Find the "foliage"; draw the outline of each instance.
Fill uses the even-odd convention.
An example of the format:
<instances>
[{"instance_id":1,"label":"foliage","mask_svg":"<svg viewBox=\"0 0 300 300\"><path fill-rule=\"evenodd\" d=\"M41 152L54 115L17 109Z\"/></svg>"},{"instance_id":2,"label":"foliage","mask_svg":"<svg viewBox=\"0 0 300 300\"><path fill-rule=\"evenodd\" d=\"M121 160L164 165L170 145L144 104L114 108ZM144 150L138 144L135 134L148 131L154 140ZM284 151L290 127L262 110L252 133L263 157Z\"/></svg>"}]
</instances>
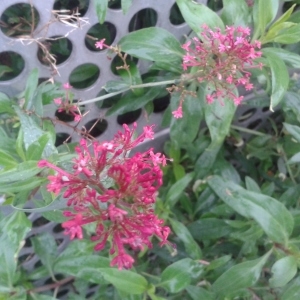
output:
<instances>
[{"instance_id":1,"label":"foliage","mask_svg":"<svg viewBox=\"0 0 300 300\"><path fill-rule=\"evenodd\" d=\"M58 291L70 282L73 287L68 299L268 299L292 300L300 298L300 274L298 269L300 254L300 214L299 203L300 181L300 78L295 69L300 69L300 57L296 51L300 41L298 12L293 4L278 18L279 0L254 1L224 0L222 13L218 14L209 7L186 0L176 0L179 10L193 31L182 46L171 33L159 28L149 28L135 31L123 37L116 46L107 46L104 40L98 41L94 47L115 52L123 65L117 69L120 79L106 83L106 95L76 103L70 84L38 83L38 71L32 69L24 92L11 99L0 92L0 192L6 213L0 216L0 299L58 299ZM164 113L163 125L170 128L170 140L165 142L164 153L170 160L166 165L164 156L148 150L144 153L127 156L135 144L132 131L125 125L125 134L119 133L112 142L94 143L94 156L90 155L87 144L93 141L91 133L73 128L82 138L81 149L72 144L56 146L55 123L63 122L46 116L46 112L54 100L59 110L79 122L84 116L82 105L122 94L122 98L108 110L107 114L118 114L144 107L151 114L151 101L170 92L171 103ZM261 46L261 54L251 57L256 61L239 66L220 71L210 78L208 69L203 73L204 64L185 66L192 58L185 55L193 53L189 43L193 37L199 49L205 51L205 37L216 36L220 43L210 49L215 52L206 65L221 67L213 60L224 58L218 51L224 46L234 47L236 35L230 38L231 44L220 42L231 29L239 26L254 28L250 40L247 39L248 52L257 51L253 45ZM121 271L114 267L117 239L108 235L119 226L125 226L124 216L132 209L136 215L145 217L144 208L150 214L158 217L150 225L131 222L131 232L135 232L134 240L121 240L130 247L130 263L117 263ZM259 130L235 125L236 106L232 99L240 99L246 81L240 82L245 70L247 84L253 83L253 93L247 95L239 106L255 110L269 108L270 114ZM52 222L61 223L74 240L61 251L58 241L49 233L31 234L32 222L27 213L39 213ZM25 243L31 244L41 263L33 270L26 269L20 255ZM133 59L129 60L127 55L151 62L148 73L141 75ZM94 1L99 21L104 22L108 1ZM83 189L97 192L97 206L92 204L96 197L79 196ZM36 280L51 278L52 282L40 287L35 286ZM236 70L234 86L229 78L220 75ZM94 294L87 296L91 284L100 285ZM121 1L124 14L129 8L132 1ZM89 166L93 162L97 176L91 178ZM105 162L100 166L101 153L105 145ZM122 197L122 210L116 207L120 193ZM161 188L161 175L158 163L163 165L163 184ZM154 232L160 239L161 244L149 237ZM113 212L108 210L108 200L113 199ZM75 209L67 208L66 198L74 204ZM103 214L97 220L94 213L97 209ZM73 82L80 83L80 70ZM83 215L88 204L90 216ZM150 137L148 126L143 137ZM89 221L80 224L82 215ZM218 93L218 89L223 89L230 94ZM78 183L82 184L82 190L75 190ZM103 237L108 246L98 242ZM257 64L262 68L246 68ZM59 190L54 184L55 180L60 183ZM143 193L150 193L152 197L144 197ZM136 245L139 236L144 241ZM131 169L136 176L129 177ZM66 192L66 183L72 183ZM210 84L218 80L213 89ZM211 102L212 91L216 93Z\"/></svg>"}]
</instances>

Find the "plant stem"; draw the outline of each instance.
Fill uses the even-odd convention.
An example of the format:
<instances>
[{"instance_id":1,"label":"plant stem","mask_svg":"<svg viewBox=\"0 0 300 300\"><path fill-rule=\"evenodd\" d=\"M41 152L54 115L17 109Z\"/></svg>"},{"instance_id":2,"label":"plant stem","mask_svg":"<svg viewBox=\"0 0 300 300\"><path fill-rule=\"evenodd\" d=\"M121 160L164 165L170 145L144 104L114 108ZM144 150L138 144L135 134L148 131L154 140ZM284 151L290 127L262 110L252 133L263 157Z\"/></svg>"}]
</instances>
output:
<instances>
[{"instance_id":1,"label":"plant stem","mask_svg":"<svg viewBox=\"0 0 300 300\"><path fill-rule=\"evenodd\" d=\"M267 134L246 128L239 126L235 125L231 125L231 128L239 131L255 135L260 136L266 136L269 134Z\"/></svg>"},{"instance_id":2,"label":"plant stem","mask_svg":"<svg viewBox=\"0 0 300 300\"><path fill-rule=\"evenodd\" d=\"M28 295L30 293L36 293L43 292L49 290L54 289L63 285L75 279L74 278L73 276L69 277L68 277L54 283L50 284L35 288L31 289L27 291Z\"/></svg>"},{"instance_id":3,"label":"plant stem","mask_svg":"<svg viewBox=\"0 0 300 300\"><path fill-rule=\"evenodd\" d=\"M106 99L130 90L138 88L149 87L158 86L163 85L174 84L180 79L175 79L171 80L164 81L158 82L153 82L129 86L129 87L119 91L111 93L101 96L91 99L83 101L77 103L78 106L96 102L98 101L102 101Z\"/></svg>"}]
</instances>

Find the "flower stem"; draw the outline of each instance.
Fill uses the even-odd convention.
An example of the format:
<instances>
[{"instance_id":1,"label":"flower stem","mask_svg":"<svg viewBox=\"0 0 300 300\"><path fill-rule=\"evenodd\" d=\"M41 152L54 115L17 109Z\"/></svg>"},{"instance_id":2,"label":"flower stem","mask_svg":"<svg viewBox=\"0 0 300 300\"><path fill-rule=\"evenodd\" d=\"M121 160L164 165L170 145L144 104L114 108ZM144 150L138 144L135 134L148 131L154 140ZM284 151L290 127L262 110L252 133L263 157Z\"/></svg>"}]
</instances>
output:
<instances>
[{"instance_id":1,"label":"flower stem","mask_svg":"<svg viewBox=\"0 0 300 300\"><path fill-rule=\"evenodd\" d=\"M157 82L153 82L135 85L132 85L127 88L121 90L116 92L111 93L101 96L91 99L83 101L77 103L78 106L96 102L105 100L106 99L133 89L147 87L159 86L164 85L173 84L177 83L180 79L174 79L172 80L163 81Z\"/></svg>"}]
</instances>

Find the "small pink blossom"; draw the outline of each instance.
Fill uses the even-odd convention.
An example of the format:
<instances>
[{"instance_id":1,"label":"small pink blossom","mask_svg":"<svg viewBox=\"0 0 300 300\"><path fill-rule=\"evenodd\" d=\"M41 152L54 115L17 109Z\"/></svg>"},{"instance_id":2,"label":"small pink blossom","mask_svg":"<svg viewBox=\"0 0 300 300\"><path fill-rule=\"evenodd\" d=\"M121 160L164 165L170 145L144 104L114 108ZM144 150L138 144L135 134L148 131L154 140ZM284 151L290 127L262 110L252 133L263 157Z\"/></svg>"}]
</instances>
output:
<instances>
[{"instance_id":1,"label":"small pink blossom","mask_svg":"<svg viewBox=\"0 0 300 300\"><path fill-rule=\"evenodd\" d=\"M53 100L55 104L60 105L62 104L62 98L54 98Z\"/></svg>"},{"instance_id":2,"label":"small pink blossom","mask_svg":"<svg viewBox=\"0 0 300 300\"><path fill-rule=\"evenodd\" d=\"M182 110L182 106L179 106L178 109L172 112L173 116L178 119L178 118L182 118L183 117Z\"/></svg>"},{"instance_id":3,"label":"small pink blossom","mask_svg":"<svg viewBox=\"0 0 300 300\"><path fill-rule=\"evenodd\" d=\"M95 47L101 49L102 50L104 48L105 44L104 45L105 39L106 38L102 39L101 40L96 42L95 45Z\"/></svg>"},{"instance_id":4,"label":"small pink blossom","mask_svg":"<svg viewBox=\"0 0 300 300\"><path fill-rule=\"evenodd\" d=\"M206 94L206 102L209 104L213 103L214 99L213 95L208 94L207 96Z\"/></svg>"},{"instance_id":5,"label":"small pink blossom","mask_svg":"<svg viewBox=\"0 0 300 300\"><path fill-rule=\"evenodd\" d=\"M153 126L146 126L143 128L144 132L146 138L150 139L154 139L154 135L153 128L155 126L151 125Z\"/></svg>"},{"instance_id":6,"label":"small pink blossom","mask_svg":"<svg viewBox=\"0 0 300 300\"><path fill-rule=\"evenodd\" d=\"M114 266L117 265L119 270L125 269L129 269L132 268L133 262L134 264L134 259L129 255L125 253L119 253L118 255L114 257L110 264L110 266Z\"/></svg>"},{"instance_id":7,"label":"small pink blossom","mask_svg":"<svg viewBox=\"0 0 300 300\"><path fill-rule=\"evenodd\" d=\"M63 88L66 90L72 89L73 88L68 82L63 84Z\"/></svg>"},{"instance_id":8,"label":"small pink blossom","mask_svg":"<svg viewBox=\"0 0 300 300\"><path fill-rule=\"evenodd\" d=\"M244 97L242 96L238 97L235 97L234 99L234 103L235 105L239 105L242 101Z\"/></svg>"},{"instance_id":9,"label":"small pink blossom","mask_svg":"<svg viewBox=\"0 0 300 300\"><path fill-rule=\"evenodd\" d=\"M62 223L62 227L65 228L65 235L70 234L70 238L71 240L77 237L78 239L82 239L83 237L82 229L81 227L83 219L82 215L80 213L76 215L75 215L74 219Z\"/></svg>"}]
</instances>

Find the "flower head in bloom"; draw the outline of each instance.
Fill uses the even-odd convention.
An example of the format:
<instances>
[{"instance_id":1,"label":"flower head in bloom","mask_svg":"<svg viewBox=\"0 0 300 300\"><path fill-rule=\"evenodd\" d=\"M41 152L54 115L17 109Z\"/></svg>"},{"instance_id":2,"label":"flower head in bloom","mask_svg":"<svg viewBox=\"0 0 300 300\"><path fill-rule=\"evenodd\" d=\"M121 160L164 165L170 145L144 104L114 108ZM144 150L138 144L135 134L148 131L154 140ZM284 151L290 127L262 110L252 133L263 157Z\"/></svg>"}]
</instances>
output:
<instances>
[{"instance_id":1,"label":"flower head in bloom","mask_svg":"<svg viewBox=\"0 0 300 300\"><path fill-rule=\"evenodd\" d=\"M68 199L67 205L74 209L63 213L69 219L62 224L66 234L70 235L71 239L78 238L83 238L82 226L91 223L96 223L96 229L92 239L97 242L95 250L103 250L109 237L111 241L110 254L114 256L111 262L111 266L117 265L119 269L127 269L132 267L134 260L126 250L128 246L134 250L142 250L146 247L152 248L151 237L156 236L160 241L160 246L168 243L167 239L170 232L169 227L163 226L163 222L154 214L153 205L155 203L159 188L162 184L162 172L159 165L166 166L166 157L160 153L154 153L152 148L142 153L135 153L132 157L128 156L130 150L146 139L153 138L153 126L146 126L141 134L134 139L133 135L137 126L135 123L132 130L127 125L123 125L124 132L119 131L112 141L100 143L96 141L89 145L86 140L82 140L75 150L78 156L73 160L73 172L68 172L56 166L45 160L41 160L38 164L39 167L53 169L57 174L48 176L49 182L47 186L48 191L58 194L63 191L63 197Z\"/></svg>"},{"instance_id":2,"label":"flower head in bloom","mask_svg":"<svg viewBox=\"0 0 300 300\"><path fill-rule=\"evenodd\" d=\"M255 63L255 59L261 57L261 52L256 50L260 48L260 43L257 41L251 45L249 36L250 32L250 28L227 26L223 34L220 29L212 30L206 25L204 25L200 40L196 37L181 46L186 52L183 58L182 70L187 70L192 67L197 67L197 72L195 76L198 82L206 82L211 92L206 96L207 103L212 103L217 99L221 100L226 97L232 99L236 105L241 104L242 98L236 95L234 91L236 86L244 86L246 90L250 90L254 87L250 82L251 73L246 69L253 68L261 68L263 65ZM181 103L178 110L173 112L175 118L181 117Z\"/></svg>"}]
</instances>

